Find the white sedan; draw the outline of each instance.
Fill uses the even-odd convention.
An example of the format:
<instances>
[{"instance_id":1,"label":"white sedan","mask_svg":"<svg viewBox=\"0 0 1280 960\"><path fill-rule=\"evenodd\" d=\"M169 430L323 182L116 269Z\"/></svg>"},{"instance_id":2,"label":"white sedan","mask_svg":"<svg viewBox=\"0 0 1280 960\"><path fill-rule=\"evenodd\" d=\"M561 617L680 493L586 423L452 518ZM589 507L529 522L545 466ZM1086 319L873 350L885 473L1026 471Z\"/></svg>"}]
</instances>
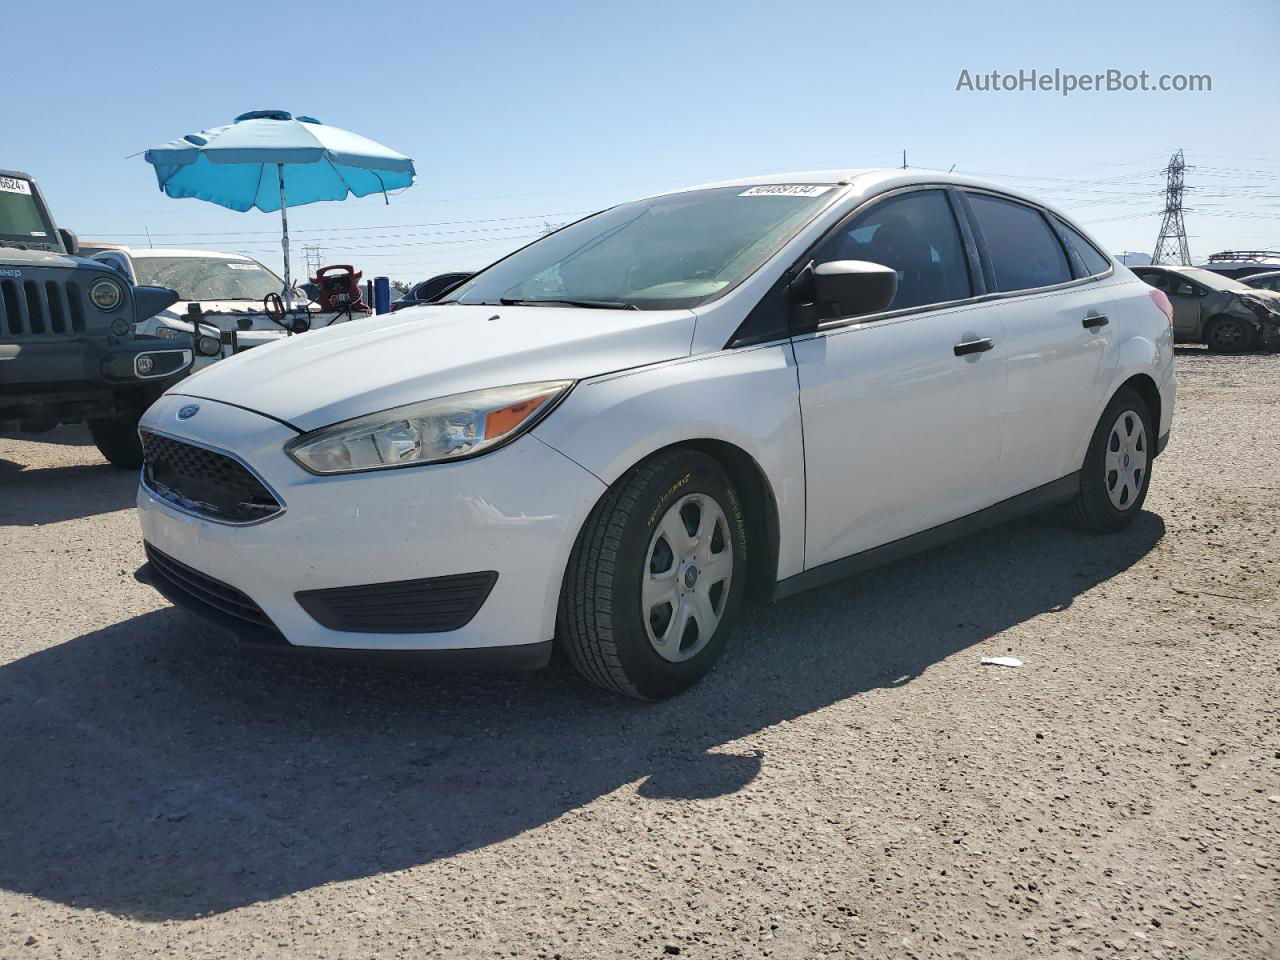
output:
<instances>
[{"instance_id":1,"label":"white sedan","mask_svg":"<svg viewBox=\"0 0 1280 960\"><path fill-rule=\"evenodd\" d=\"M620 694L657 700L688 688L721 656L744 599L777 599L1029 511L1065 504L1077 523L1097 531L1122 530L1143 506L1154 460L1169 438L1174 395L1170 304L1054 209L1013 190L953 175L893 170L814 172L713 184L616 206L551 233L483 270L439 303L254 349L182 381L148 411L140 425L147 456L137 503L149 562L139 574L167 596L248 640L281 646L408 653L458 665L543 666L558 643L585 677Z\"/></svg>"}]
</instances>

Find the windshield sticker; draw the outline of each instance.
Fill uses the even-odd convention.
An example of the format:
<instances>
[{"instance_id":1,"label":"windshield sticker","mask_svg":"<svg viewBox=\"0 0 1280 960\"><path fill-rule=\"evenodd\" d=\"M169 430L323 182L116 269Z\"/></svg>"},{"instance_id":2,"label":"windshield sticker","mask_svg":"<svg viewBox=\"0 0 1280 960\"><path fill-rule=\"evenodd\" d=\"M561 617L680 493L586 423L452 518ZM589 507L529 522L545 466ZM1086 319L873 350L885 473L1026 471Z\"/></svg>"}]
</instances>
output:
<instances>
[{"instance_id":1,"label":"windshield sticker","mask_svg":"<svg viewBox=\"0 0 1280 960\"><path fill-rule=\"evenodd\" d=\"M34 237L46 237L47 233L44 231L31 231L30 235Z\"/></svg>"},{"instance_id":2,"label":"windshield sticker","mask_svg":"<svg viewBox=\"0 0 1280 960\"><path fill-rule=\"evenodd\" d=\"M227 263L227 268L234 270L244 270L257 271L262 269L259 265L255 264L241 263Z\"/></svg>"},{"instance_id":3,"label":"windshield sticker","mask_svg":"<svg viewBox=\"0 0 1280 960\"><path fill-rule=\"evenodd\" d=\"M742 197L763 196L817 197L833 189L831 185L801 185L765 185L752 187L738 195Z\"/></svg>"},{"instance_id":4,"label":"windshield sticker","mask_svg":"<svg viewBox=\"0 0 1280 960\"><path fill-rule=\"evenodd\" d=\"M0 191L27 195L31 194L30 184L24 180L7 177L0 177Z\"/></svg>"}]
</instances>

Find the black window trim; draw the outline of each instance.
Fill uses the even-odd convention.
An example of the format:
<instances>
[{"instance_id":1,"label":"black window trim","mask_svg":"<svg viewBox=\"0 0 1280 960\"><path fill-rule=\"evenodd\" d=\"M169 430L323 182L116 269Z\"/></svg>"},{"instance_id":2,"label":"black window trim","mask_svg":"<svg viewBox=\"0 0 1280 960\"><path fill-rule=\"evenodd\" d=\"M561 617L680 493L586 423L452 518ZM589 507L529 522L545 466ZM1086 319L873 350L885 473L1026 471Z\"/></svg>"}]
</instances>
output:
<instances>
[{"instance_id":1,"label":"black window trim","mask_svg":"<svg viewBox=\"0 0 1280 960\"><path fill-rule=\"evenodd\" d=\"M1076 279L1088 279L1105 277L1114 272L1114 264L1112 258L1099 248L1081 231L1077 225L1073 224L1060 215L1052 211L1042 210L1046 215L1049 222L1065 251L1067 256L1069 268L1074 276L1076 272L1071 260L1070 250L1074 245L1065 231L1069 229L1079 235L1086 244L1108 264L1108 268L1097 273L1084 274Z\"/></svg>"},{"instance_id":2,"label":"black window trim","mask_svg":"<svg viewBox=\"0 0 1280 960\"><path fill-rule=\"evenodd\" d=\"M907 193L928 190L943 190L947 195L963 241L973 295L964 299L821 321L814 330L795 331L773 337L766 336L740 337L741 325L727 341L725 349L755 346L765 343L812 336L830 330L951 310L959 307L1057 291L1100 281L1115 276L1115 260L1107 255L1110 266L1105 272L1046 286L1010 291L997 291L983 239L967 199L967 194L983 194L1031 207L1045 219L1053 236L1057 238L1071 272L1070 257L1053 221L1055 216L1077 229L1070 221L1040 204L994 190L958 184L948 181L923 181L896 188L865 198L818 237L780 276L778 283L789 285L812 263L817 249L853 219L884 200ZM762 300L774 290L775 284L762 296Z\"/></svg>"},{"instance_id":3,"label":"black window trim","mask_svg":"<svg viewBox=\"0 0 1280 960\"><path fill-rule=\"evenodd\" d=\"M1001 299L1045 293L1094 282L1111 277L1115 272L1114 262L1108 256L1109 268L1104 272L1082 277L1075 277L1069 252L1062 236L1054 223L1055 214L1045 206L993 190L982 188L963 186L958 189L965 201L965 210L971 221L983 262L984 275L990 278L991 292L986 295L986 299ZM1058 283L1007 291L997 291L991 259L980 224L967 201L969 194L984 195L1029 208L1039 214L1052 236L1056 238L1065 260L1071 279ZM1070 224L1068 220L1062 218L1064 222Z\"/></svg>"}]
</instances>

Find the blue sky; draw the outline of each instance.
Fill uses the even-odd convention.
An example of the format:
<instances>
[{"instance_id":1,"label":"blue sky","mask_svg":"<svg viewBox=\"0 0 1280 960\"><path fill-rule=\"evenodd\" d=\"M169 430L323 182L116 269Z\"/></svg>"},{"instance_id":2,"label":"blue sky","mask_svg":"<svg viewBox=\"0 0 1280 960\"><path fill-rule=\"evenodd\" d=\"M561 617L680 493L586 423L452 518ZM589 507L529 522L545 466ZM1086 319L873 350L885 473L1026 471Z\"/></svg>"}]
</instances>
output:
<instances>
[{"instance_id":1,"label":"blue sky","mask_svg":"<svg viewBox=\"0 0 1280 960\"><path fill-rule=\"evenodd\" d=\"M1205 3L997 3L707 2L581 3L465 2L158 3L134 0L124 4L36 4L23 7L21 34L32 42L6 46L7 95L0 137L0 167L22 168L40 179L59 221L87 237L156 244L244 251L279 266L278 215L236 213L194 200L170 200L160 193L140 150L256 108L280 108L358 131L415 158L420 180L400 196L311 205L290 211L297 260L304 242L323 245L327 262L354 262L367 273L407 279L484 264L552 224L629 197L719 177L814 167L898 165L905 147L910 165L977 172L1036 193L1080 220L1112 250L1150 250L1158 225L1160 169L1179 146L1190 164L1187 224L1193 256L1242 245L1280 248L1280 135L1270 74L1276 58L1280 3L1270 0ZM1056 68L1080 74L1104 71L1211 74L1212 93L956 92L959 73Z\"/></svg>"}]
</instances>

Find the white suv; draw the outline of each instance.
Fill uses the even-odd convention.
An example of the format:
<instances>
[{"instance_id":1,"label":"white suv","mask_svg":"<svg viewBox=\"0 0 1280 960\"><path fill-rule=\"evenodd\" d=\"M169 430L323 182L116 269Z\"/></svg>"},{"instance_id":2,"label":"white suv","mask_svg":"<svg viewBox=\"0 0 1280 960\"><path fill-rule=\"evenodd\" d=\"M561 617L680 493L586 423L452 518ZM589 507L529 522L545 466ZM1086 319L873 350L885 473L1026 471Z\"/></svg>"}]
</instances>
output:
<instances>
[{"instance_id":1,"label":"white suv","mask_svg":"<svg viewBox=\"0 0 1280 960\"><path fill-rule=\"evenodd\" d=\"M151 408L140 425L147 456L138 501L149 564L139 573L169 597L252 641L301 647L412 652L448 663L539 667L558 642L585 677L621 694L653 699L675 694L701 677L722 652L744 599L786 596L1026 512L1065 503L1077 522L1096 531L1122 530L1140 509L1172 420L1174 387L1169 303L1050 207L1009 189L945 174L895 170L798 173L693 188L607 209L540 239L475 275L441 303L258 348L184 380Z\"/></svg>"}]
</instances>

